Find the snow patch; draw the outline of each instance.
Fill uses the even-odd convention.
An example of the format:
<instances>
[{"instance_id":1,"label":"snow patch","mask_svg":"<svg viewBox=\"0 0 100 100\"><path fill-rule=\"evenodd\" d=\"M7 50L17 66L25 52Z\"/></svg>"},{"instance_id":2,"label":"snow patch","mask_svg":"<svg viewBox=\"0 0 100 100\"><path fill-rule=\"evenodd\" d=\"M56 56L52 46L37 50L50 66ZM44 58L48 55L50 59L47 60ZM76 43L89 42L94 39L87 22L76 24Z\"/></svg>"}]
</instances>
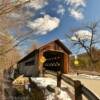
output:
<instances>
[{"instance_id":1,"label":"snow patch","mask_svg":"<svg viewBox=\"0 0 100 100\"><path fill-rule=\"evenodd\" d=\"M55 79L49 78L37 77L39 78L31 78L33 82L34 81L38 86L43 87L45 88L45 90L46 100L72 100L69 95L68 95L66 91L61 90L60 88L56 87L57 85L57 81ZM49 85L54 88L55 92L50 92L48 89L47 91L46 87Z\"/></svg>"}]
</instances>

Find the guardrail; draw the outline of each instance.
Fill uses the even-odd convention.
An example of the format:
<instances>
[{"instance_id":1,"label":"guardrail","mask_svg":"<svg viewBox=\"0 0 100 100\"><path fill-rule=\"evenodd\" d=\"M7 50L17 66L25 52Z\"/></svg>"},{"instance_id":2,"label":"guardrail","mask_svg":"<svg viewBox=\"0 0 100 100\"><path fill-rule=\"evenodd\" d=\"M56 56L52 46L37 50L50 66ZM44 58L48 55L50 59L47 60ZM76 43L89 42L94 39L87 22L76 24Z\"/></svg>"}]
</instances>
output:
<instances>
[{"instance_id":1,"label":"guardrail","mask_svg":"<svg viewBox=\"0 0 100 100\"><path fill-rule=\"evenodd\" d=\"M91 91L84 86L82 84L82 91L83 95L86 95L84 96L90 100L100 100L99 98L94 95Z\"/></svg>"},{"instance_id":2,"label":"guardrail","mask_svg":"<svg viewBox=\"0 0 100 100\"><path fill-rule=\"evenodd\" d=\"M87 88L81 83L82 82L78 80L74 80L70 78L67 76L61 75L63 74L58 72L57 74L49 71L44 72L52 75L53 75L57 77L57 86L60 87L61 87L61 79L73 87L75 92L75 100L82 100L82 95L83 95L89 100L100 100L100 99Z\"/></svg>"}]
</instances>

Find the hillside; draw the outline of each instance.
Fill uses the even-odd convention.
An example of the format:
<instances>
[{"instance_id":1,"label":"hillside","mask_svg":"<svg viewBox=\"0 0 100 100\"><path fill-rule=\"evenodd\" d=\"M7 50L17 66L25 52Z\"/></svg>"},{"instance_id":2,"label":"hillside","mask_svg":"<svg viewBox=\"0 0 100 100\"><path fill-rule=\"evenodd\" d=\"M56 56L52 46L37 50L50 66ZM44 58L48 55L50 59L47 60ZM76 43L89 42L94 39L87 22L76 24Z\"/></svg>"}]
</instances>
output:
<instances>
[{"instance_id":1,"label":"hillside","mask_svg":"<svg viewBox=\"0 0 100 100\"><path fill-rule=\"evenodd\" d=\"M78 55L78 57L79 65L75 65L74 62L75 59L72 55L71 60L71 65L72 69L79 70L84 70L93 71L100 72L100 60L92 64L90 59L88 55L85 53ZM100 49L98 50L96 50L94 56L96 59L100 59Z\"/></svg>"}]
</instances>

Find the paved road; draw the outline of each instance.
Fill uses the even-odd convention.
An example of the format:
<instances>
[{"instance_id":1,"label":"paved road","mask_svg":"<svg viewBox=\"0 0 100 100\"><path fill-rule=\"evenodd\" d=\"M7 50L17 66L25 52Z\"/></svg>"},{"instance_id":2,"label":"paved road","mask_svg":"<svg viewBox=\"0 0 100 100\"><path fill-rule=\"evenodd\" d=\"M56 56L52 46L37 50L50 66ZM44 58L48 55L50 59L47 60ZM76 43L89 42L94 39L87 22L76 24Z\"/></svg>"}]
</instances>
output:
<instances>
[{"instance_id":1,"label":"paved road","mask_svg":"<svg viewBox=\"0 0 100 100\"><path fill-rule=\"evenodd\" d=\"M77 76L76 74L66 74L66 76L68 76L73 79L76 80L80 80L82 83L84 85L89 89L96 95L100 98L100 76L97 77L95 76L84 75L83 73L83 75L81 74Z\"/></svg>"}]
</instances>

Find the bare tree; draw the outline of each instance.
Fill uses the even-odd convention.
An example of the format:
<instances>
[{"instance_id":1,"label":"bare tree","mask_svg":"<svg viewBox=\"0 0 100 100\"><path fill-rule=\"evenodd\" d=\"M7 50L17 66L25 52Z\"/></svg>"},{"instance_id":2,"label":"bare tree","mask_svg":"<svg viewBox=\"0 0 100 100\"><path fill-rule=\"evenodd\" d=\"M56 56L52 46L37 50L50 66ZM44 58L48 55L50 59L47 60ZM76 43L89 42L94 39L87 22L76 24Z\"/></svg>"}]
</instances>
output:
<instances>
[{"instance_id":1,"label":"bare tree","mask_svg":"<svg viewBox=\"0 0 100 100\"><path fill-rule=\"evenodd\" d=\"M39 46L39 44L35 41L34 40L31 46L28 50L28 54L29 53L38 48Z\"/></svg>"},{"instance_id":2,"label":"bare tree","mask_svg":"<svg viewBox=\"0 0 100 100\"><path fill-rule=\"evenodd\" d=\"M29 13L27 15L28 8L26 7L25 9L27 10L24 10L24 7L29 3L32 1L36 1L34 0L16 0L13 2L12 2L9 0L4 0L6 1L2 3L0 2L1 3L0 8L0 15L1 13L0 18L0 32L3 33L9 33L12 31L8 31L12 29L13 29L15 33L14 32L15 36L15 39L13 40L17 41L16 43L12 45L13 46L1 53L0 54L1 55L7 53L11 50L19 45L24 41L30 38L34 31L38 30L37 29L35 30L31 30L27 32L23 32L21 31L22 27L26 26L28 21L29 21L28 19L30 18L31 14L29 16ZM8 10L11 9L8 13L7 10ZM38 37L33 37L33 39L36 38ZM11 41L8 41L8 45L9 43ZM29 12L32 13L32 14L35 12ZM10 7L9 9L6 7ZM18 5L18 7L15 6ZM14 9L11 8L15 7L14 8ZM14 18L11 17L13 16Z\"/></svg>"},{"instance_id":3,"label":"bare tree","mask_svg":"<svg viewBox=\"0 0 100 100\"><path fill-rule=\"evenodd\" d=\"M1 33L0 36L0 54L2 54L0 57L0 68L1 66L0 70L2 68L3 69L8 68L17 62L20 58L20 54L18 50L16 49L18 48L14 48L10 51L6 53L2 53L8 50L10 48L11 48L14 42L14 41L11 35L7 33L5 34ZM8 42L9 40L9 44Z\"/></svg>"},{"instance_id":4,"label":"bare tree","mask_svg":"<svg viewBox=\"0 0 100 100\"><path fill-rule=\"evenodd\" d=\"M12 29L15 30L16 34L15 38L14 38L14 44L13 44L8 48L5 50L2 51L4 52L0 52L0 55L4 55L4 54L9 52L10 51L11 51L18 46L21 42L25 41L28 37L28 35L32 34L33 31L30 32L30 31L26 33L24 32L22 32L20 31L23 26L26 25L27 21L27 19L31 16L27 16L24 10L23 11L24 4L28 3L29 2L31 1L29 0L24 0L26 1L21 0L17 0L13 2L12 2L9 0L5 0L5 2L2 1L0 7L0 33L6 34L4 35L7 36L9 35L5 33L9 33L12 32L8 30ZM8 39L8 41L6 41L6 45L9 45L11 41L11 40ZM3 38L4 37L0 37L0 42ZM16 17L17 18L12 18L12 16ZM19 42L15 43L17 41ZM18 8L17 6L18 4ZM9 13L8 11L9 9ZM15 9L12 9L13 8Z\"/></svg>"},{"instance_id":5,"label":"bare tree","mask_svg":"<svg viewBox=\"0 0 100 100\"><path fill-rule=\"evenodd\" d=\"M91 23L86 25L81 28L75 29L73 32L72 30L73 34L72 36L67 35L67 37L71 39L73 46L81 46L79 47L84 48L85 52L86 51L92 62L93 63L94 63L100 60L100 57L95 57L95 51L97 50L94 50L96 44L100 43L100 39L99 38L100 34L98 32L98 28L99 30L98 25L99 27L99 22L93 22Z\"/></svg>"},{"instance_id":6,"label":"bare tree","mask_svg":"<svg viewBox=\"0 0 100 100\"><path fill-rule=\"evenodd\" d=\"M13 11L14 9L15 11L18 7L22 7L21 6L30 2L30 0L17 0L13 1L9 0L4 0L1 2L0 9L0 15L3 15Z\"/></svg>"}]
</instances>

